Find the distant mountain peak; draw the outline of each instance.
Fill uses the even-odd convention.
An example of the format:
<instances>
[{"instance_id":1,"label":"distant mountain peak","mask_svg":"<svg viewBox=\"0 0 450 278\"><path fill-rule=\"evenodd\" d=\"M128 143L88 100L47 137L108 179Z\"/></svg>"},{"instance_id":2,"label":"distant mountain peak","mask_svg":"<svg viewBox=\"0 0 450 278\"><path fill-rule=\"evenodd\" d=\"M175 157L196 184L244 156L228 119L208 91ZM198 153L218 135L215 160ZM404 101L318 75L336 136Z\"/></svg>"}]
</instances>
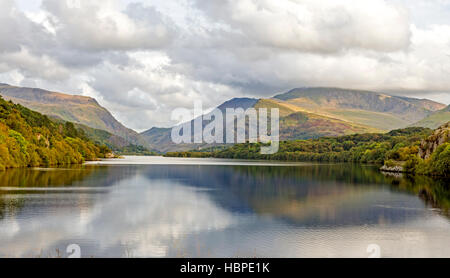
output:
<instances>
[{"instance_id":1,"label":"distant mountain peak","mask_svg":"<svg viewBox=\"0 0 450 278\"><path fill-rule=\"evenodd\" d=\"M349 89L338 87L323 87L319 86L317 87L300 87L292 89L286 93L280 94L281 95L297 92L321 92L325 93L338 92L348 92L365 93L369 93L382 94L382 93L366 90Z\"/></svg>"},{"instance_id":2,"label":"distant mountain peak","mask_svg":"<svg viewBox=\"0 0 450 278\"><path fill-rule=\"evenodd\" d=\"M244 98L234 98L230 100L225 102L219 106L218 105L218 109L223 110L227 109L228 108L241 108L245 110L254 106L259 100L260 99L243 97Z\"/></svg>"},{"instance_id":3,"label":"distant mountain peak","mask_svg":"<svg viewBox=\"0 0 450 278\"><path fill-rule=\"evenodd\" d=\"M170 128L153 127L149 129L140 133L142 135L148 135L146 136L154 134L161 132L164 132L172 129Z\"/></svg>"},{"instance_id":4,"label":"distant mountain peak","mask_svg":"<svg viewBox=\"0 0 450 278\"><path fill-rule=\"evenodd\" d=\"M406 100L427 101L442 105L443 104L424 98L421 99L417 98L403 96L393 95L387 93L376 91L368 90L350 89L338 87L322 87L300 87L292 89L284 93L277 94L274 98L281 99L281 98L294 97L299 96L308 95L308 93L313 93L321 95L326 94L338 93L347 94L369 94L388 97L391 98L397 98Z\"/></svg>"},{"instance_id":5,"label":"distant mountain peak","mask_svg":"<svg viewBox=\"0 0 450 278\"><path fill-rule=\"evenodd\" d=\"M443 109L446 105L426 99L418 99L407 97L394 96L382 93L363 90L348 89L328 87L310 87L308 88L301 88L293 89L283 94L276 95L274 98L316 112L326 109L344 110L347 115L356 111L369 111L379 113L386 113L397 116L403 121L410 124L420 120L434 112Z\"/></svg>"},{"instance_id":6,"label":"distant mountain peak","mask_svg":"<svg viewBox=\"0 0 450 278\"><path fill-rule=\"evenodd\" d=\"M42 104L45 103L49 104L53 104L57 102L68 104L68 103L79 104L88 104L99 105L96 99L92 98L93 97L71 94L66 94L58 92L46 90L38 88L28 87L23 87L13 86L6 84L0 84L1 93L8 97L9 97L31 101L37 101Z\"/></svg>"}]
</instances>

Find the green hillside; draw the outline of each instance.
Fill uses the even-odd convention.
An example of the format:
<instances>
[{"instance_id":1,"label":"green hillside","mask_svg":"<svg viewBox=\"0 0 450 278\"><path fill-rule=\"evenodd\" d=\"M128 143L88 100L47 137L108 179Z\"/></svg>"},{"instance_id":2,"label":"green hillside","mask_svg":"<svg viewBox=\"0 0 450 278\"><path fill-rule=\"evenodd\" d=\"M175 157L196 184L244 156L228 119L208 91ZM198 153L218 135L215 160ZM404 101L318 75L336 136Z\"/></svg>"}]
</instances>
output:
<instances>
[{"instance_id":1,"label":"green hillside","mask_svg":"<svg viewBox=\"0 0 450 278\"><path fill-rule=\"evenodd\" d=\"M0 97L0 169L22 167L48 166L81 163L86 160L95 160L106 155L110 150L105 146L100 146L87 139L83 132L75 128L74 124L70 122L63 124L54 122L46 116L31 110L21 105L6 101Z\"/></svg>"},{"instance_id":2,"label":"green hillside","mask_svg":"<svg viewBox=\"0 0 450 278\"><path fill-rule=\"evenodd\" d=\"M450 121L450 106L447 106L445 109L437 111L433 113L427 117L416 123L411 126L425 127L434 129L444 124L445 123Z\"/></svg>"},{"instance_id":3,"label":"green hillside","mask_svg":"<svg viewBox=\"0 0 450 278\"><path fill-rule=\"evenodd\" d=\"M79 124L74 124L74 127L85 137L92 141L96 144L101 146L105 145L115 153L119 155L155 155L156 153L143 146L131 144L121 137L110 133L104 130L91 128L85 125ZM60 124L64 124L67 122L58 118L50 117L50 119L56 123Z\"/></svg>"},{"instance_id":4,"label":"green hillside","mask_svg":"<svg viewBox=\"0 0 450 278\"><path fill-rule=\"evenodd\" d=\"M445 105L429 100L392 96L375 92L334 88L298 88L276 96L274 98L308 112L334 118L375 128L388 131L394 129L405 127L414 123L445 107Z\"/></svg>"},{"instance_id":5,"label":"green hillside","mask_svg":"<svg viewBox=\"0 0 450 278\"><path fill-rule=\"evenodd\" d=\"M359 124L345 121L312 113L306 112L302 109L293 105L273 99L261 99L254 107L258 109L261 108L278 108L280 112L280 140L292 140L317 138L327 136L339 136L358 133L377 132L380 130Z\"/></svg>"}]
</instances>

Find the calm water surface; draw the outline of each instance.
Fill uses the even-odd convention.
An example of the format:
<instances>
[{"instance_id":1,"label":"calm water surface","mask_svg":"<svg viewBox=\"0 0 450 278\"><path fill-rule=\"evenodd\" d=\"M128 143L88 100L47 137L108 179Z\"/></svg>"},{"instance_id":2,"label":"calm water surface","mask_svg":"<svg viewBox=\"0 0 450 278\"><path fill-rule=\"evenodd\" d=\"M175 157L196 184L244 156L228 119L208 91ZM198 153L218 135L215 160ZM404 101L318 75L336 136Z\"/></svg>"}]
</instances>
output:
<instances>
[{"instance_id":1,"label":"calm water surface","mask_svg":"<svg viewBox=\"0 0 450 278\"><path fill-rule=\"evenodd\" d=\"M128 157L122 160L114 160L74 167L57 169L17 169L0 172L0 257L67 257L66 246L78 243L83 257L368 257L367 248L369 244L378 244L382 257L450 257L450 190L447 181L438 181L427 178L385 177L375 167L345 164L305 164L203 159L174 159L154 157Z\"/></svg>"}]
</instances>

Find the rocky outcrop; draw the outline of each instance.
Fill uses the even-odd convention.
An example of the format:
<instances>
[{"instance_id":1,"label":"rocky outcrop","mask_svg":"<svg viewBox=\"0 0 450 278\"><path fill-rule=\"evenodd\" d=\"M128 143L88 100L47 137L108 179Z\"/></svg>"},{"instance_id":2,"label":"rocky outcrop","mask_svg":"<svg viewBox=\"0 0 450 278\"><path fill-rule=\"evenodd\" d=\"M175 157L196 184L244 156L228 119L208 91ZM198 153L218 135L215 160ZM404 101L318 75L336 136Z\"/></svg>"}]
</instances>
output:
<instances>
[{"instance_id":1,"label":"rocky outcrop","mask_svg":"<svg viewBox=\"0 0 450 278\"><path fill-rule=\"evenodd\" d=\"M392 166L390 167L385 165L383 166L379 169L383 172L401 173L404 173L405 172L403 167L401 166Z\"/></svg>"},{"instance_id":2,"label":"rocky outcrop","mask_svg":"<svg viewBox=\"0 0 450 278\"><path fill-rule=\"evenodd\" d=\"M422 141L419 150L419 157L426 160L426 159L430 158L433 152L441 145L445 143L450 141L450 122L447 122L447 123L443 125L437 129L435 131L430 137Z\"/></svg>"}]
</instances>

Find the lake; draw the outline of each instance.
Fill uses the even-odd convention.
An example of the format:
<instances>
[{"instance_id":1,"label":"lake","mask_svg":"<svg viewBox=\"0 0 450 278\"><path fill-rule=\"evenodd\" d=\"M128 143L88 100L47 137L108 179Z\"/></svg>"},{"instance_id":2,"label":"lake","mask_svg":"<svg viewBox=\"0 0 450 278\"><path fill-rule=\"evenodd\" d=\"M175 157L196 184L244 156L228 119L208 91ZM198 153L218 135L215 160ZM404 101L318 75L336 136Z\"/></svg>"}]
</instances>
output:
<instances>
[{"instance_id":1,"label":"lake","mask_svg":"<svg viewBox=\"0 0 450 278\"><path fill-rule=\"evenodd\" d=\"M81 257L299 257L450 257L450 192L448 181L383 175L373 166L349 164L287 163L210 159L191 159L148 157L127 157L122 159L88 163L84 165L61 168L12 169L0 173L0 257L68 257L67 246L74 244L80 246Z\"/></svg>"}]
</instances>

